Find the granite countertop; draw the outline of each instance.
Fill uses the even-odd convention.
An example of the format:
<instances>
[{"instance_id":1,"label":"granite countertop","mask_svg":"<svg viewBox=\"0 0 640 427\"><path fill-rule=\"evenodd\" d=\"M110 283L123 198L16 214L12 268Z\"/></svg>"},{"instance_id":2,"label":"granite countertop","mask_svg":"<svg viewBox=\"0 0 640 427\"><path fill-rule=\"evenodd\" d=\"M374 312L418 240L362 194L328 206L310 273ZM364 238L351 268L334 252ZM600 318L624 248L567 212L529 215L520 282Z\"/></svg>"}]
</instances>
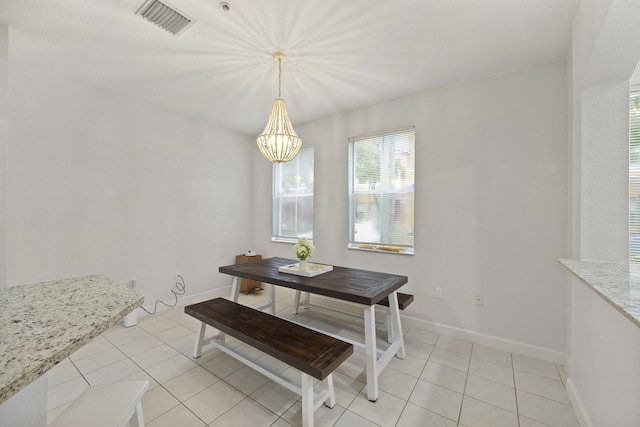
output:
<instances>
[{"instance_id":1,"label":"granite countertop","mask_svg":"<svg viewBox=\"0 0 640 427\"><path fill-rule=\"evenodd\" d=\"M623 263L573 260L561 259L560 262L582 281L596 292L600 296L640 328L640 265L636 266Z\"/></svg>"},{"instance_id":2,"label":"granite countertop","mask_svg":"<svg viewBox=\"0 0 640 427\"><path fill-rule=\"evenodd\" d=\"M4 402L112 325L116 323L142 303L144 299L141 295L103 275L88 276L0 289L0 403Z\"/></svg>"}]
</instances>

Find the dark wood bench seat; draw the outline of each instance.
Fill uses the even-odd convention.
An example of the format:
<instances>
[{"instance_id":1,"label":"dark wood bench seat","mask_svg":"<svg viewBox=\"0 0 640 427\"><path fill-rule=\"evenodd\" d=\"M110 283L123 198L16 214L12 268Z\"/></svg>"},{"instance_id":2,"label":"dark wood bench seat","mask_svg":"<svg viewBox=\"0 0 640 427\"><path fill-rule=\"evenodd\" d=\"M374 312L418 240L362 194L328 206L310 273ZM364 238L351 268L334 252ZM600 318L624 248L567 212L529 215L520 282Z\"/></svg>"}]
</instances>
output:
<instances>
[{"instance_id":1,"label":"dark wood bench seat","mask_svg":"<svg viewBox=\"0 0 640 427\"><path fill-rule=\"evenodd\" d=\"M393 340L393 336L390 325L390 317L389 298L387 296L375 304L382 306L387 307L387 316L384 323L388 332L387 337L387 341L392 344ZM414 295L397 292L398 305L400 310L403 310L409 306L414 300ZM298 310L301 303L300 299L301 295L301 291L297 290L295 296L293 314L298 314ZM301 304L310 309L311 305L309 298L309 293L305 293L305 301ZM318 307L324 310L332 310L325 307Z\"/></svg>"},{"instance_id":2,"label":"dark wood bench seat","mask_svg":"<svg viewBox=\"0 0 640 427\"><path fill-rule=\"evenodd\" d=\"M410 294L406 294L398 292L397 291L397 295L399 307L400 310L404 310L407 307L413 302L414 298L414 296ZM385 297L385 298L376 304L388 307L389 307L389 302L388 297Z\"/></svg>"},{"instance_id":3,"label":"dark wood bench seat","mask_svg":"<svg viewBox=\"0 0 640 427\"><path fill-rule=\"evenodd\" d=\"M304 427L313 427L313 412L323 403L330 407L336 405L332 379L332 372L353 353L353 345L348 343L283 319L222 298L217 298L211 300L191 305L185 307L185 313L201 321L201 325L194 349L194 357L199 357L204 344L210 342L223 351L298 394L302 397L302 418ZM256 360L225 344L224 334L228 334L273 357L299 370L302 374L300 384L295 384L289 379L261 364ZM313 381L307 376L326 381L326 388L314 397ZM206 324L220 330L219 336L204 340Z\"/></svg>"}]
</instances>

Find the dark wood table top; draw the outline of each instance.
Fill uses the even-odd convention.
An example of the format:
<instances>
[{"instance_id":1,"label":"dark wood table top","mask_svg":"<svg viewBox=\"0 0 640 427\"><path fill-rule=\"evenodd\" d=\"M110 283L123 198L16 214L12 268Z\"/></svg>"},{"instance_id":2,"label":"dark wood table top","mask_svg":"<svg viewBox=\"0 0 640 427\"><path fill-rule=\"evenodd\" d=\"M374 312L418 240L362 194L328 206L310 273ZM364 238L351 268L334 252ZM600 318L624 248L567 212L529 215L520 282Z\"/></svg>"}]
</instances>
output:
<instances>
[{"instance_id":1,"label":"dark wood table top","mask_svg":"<svg viewBox=\"0 0 640 427\"><path fill-rule=\"evenodd\" d=\"M408 278L404 276L337 266L333 266L333 271L321 274L314 277L307 277L278 272L279 267L296 263L297 260L275 257L249 263L224 266L219 268L219 272L238 277L245 278L339 299L365 305L374 305L408 282Z\"/></svg>"}]
</instances>

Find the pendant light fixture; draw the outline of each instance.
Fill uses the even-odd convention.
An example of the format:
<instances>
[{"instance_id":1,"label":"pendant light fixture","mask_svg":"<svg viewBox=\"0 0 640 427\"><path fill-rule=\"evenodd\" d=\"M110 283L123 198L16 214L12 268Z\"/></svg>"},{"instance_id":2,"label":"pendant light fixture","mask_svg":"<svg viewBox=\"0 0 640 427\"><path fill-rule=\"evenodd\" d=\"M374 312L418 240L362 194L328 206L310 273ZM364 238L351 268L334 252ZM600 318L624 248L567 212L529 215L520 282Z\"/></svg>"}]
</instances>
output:
<instances>
[{"instance_id":1,"label":"pendant light fixture","mask_svg":"<svg viewBox=\"0 0 640 427\"><path fill-rule=\"evenodd\" d=\"M288 115L285 102L281 97L281 62L286 59L286 55L281 52L275 52L272 56L278 63L278 98L274 100L273 106L266 125L263 131L257 138L257 144L260 151L265 158L272 162L287 162L292 160L296 156L300 149L302 142L294 130Z\"/></svg>"}]
</instances>

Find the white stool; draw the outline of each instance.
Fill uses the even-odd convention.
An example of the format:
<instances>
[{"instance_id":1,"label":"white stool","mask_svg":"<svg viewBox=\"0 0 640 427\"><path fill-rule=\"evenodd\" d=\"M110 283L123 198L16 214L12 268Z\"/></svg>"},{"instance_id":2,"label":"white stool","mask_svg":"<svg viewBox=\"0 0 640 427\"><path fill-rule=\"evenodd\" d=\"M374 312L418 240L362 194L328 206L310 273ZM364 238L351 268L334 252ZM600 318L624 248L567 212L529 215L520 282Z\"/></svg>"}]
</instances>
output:
<instances>
[{"instance_id":1,"label":"white stool","mask_svg":"<svg viewBox=\"0 0 640 427\"><path fill-rule=\"evenodd\" d=\"M91 386L87 389L47 427L125 427L129 421L131 427L144 427L141 399L149 386L148 380L140 381L126 382L95 386Z\"/></svg>"}]
</instances>

